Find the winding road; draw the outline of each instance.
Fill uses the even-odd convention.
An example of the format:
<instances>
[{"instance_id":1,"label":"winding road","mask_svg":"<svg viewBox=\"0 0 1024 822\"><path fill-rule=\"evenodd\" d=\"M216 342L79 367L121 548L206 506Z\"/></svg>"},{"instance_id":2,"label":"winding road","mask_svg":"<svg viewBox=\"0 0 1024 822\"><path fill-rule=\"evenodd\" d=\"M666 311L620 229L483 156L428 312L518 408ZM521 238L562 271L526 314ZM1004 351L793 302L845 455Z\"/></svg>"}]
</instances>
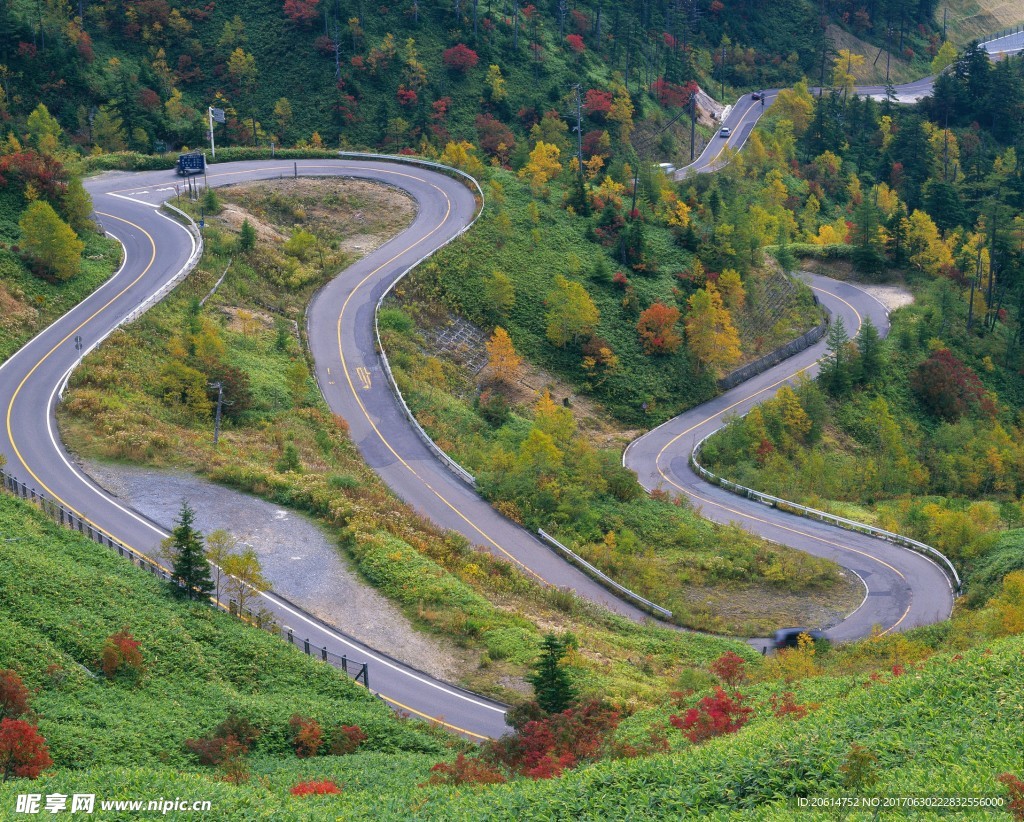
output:
<instances>
[{"instance_id":1,"label":"winding road","mask_svg":"<svg viewBox=\"0 0 1024 822\"><path fill-rule=\"evenodd\" d=\"M470 226L479 206L471 190L452 177L428 168L386 161L355 160L282 162L270 160L211 166L210 186L293 175L354 177L380 181L406 190L418 203L417 217L408 229L340 274L314 297L306 318L318 382L330 407L348 421L353 442L397 495L438 524L511 561L540 582L565 588L638 622L648 619L645 613L618 598L558 556L529 533L499 515L436 458L414 432L384 375L374 333L374 313L380 296L413 265ZM54 412L67 378L82 357L122 322L142 311L195 264L200 249L194 234L158 207L173 196L179 179L170 171L104 174L86 182L102 227L123 244L126 258L115 276L66 315L35 337L0 367L0 404L5 418L0 450L8 459L6 471L74 513L94 529L144 555L153 555L168 528L145 518L101 489L77 468L57 434ZM863 638L876 624L887 632L947 618L953 599L944 575L928 560L903 548L788 515L731 495L694 477L685 463L693 443L722 424L723 415L742 412L801 371L811 372L823 349L819 344L730 392L659 427L632 444L623 458L649 490L660 487L687 494L712 519L737 522L763 536L839 562L863 578L868 593L859 609L829 632L834 639ZM505 733L504 706L438 680L366 646L269 591L262 595L265 607L314 647L370 663L373 690L395 708L435 721L475 739ZM861 316L870 315L881 330L888 327L883 308L859 288L815 277L810 281L824 304L846 317L847 328L857 328ZM765 107L746 96L736 104L728 121L734 136L713 141L692 170L708 171L718 166L725 143L739 149Z\"/></svg>"}]
</instances>

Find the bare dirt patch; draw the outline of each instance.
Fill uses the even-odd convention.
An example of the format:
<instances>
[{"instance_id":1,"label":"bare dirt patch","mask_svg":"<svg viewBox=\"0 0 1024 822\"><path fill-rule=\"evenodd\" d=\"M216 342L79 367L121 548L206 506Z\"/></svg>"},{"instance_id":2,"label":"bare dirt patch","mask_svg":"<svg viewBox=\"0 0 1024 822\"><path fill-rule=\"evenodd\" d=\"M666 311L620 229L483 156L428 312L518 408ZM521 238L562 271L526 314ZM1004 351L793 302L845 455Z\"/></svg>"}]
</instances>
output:
<instances>
[{"instance_id":1,"label":"bare dirt patch","mask_svg":"<svg viewBox=\"0 0 1024 822\"><path fill-rule=\"evenodd\" d=\"M372 181L333 177L325 178L303 177L295 179L261 181L231 186L221 190L226 206L219 217L236 229L247 216L261 239L279 243L287 238L281 227L298 226L321 236L339 237L339 249L361 257L377 248L409 224L416 214L416 201L399 189Z\"/></svg>"},{"instance_id":2,"label":"bare dirt patch","mask_svg":"<svg viewBox=\"0 0 1024 822\"><path fill-rule=\"evenodd\" d=\"M18 299L8 291L4 284L0 282L0 327L6 330L13 331L29 324L37 317L38 311L30 305Z\"/></svg>"}]
</instances>

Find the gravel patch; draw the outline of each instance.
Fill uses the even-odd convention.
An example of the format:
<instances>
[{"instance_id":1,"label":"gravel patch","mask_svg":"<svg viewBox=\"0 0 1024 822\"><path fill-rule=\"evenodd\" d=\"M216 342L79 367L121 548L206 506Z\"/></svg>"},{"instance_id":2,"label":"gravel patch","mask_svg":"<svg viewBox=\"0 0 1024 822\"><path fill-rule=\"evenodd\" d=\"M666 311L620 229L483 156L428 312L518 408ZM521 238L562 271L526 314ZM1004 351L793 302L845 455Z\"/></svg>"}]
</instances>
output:
<instances>
[{"instance_id":1,"label":"gravel patch","mask_svg":"<svg viewBox=\"0 0 1024 822\"><path fill-rule=\"evenodd\" d=\"M418 631L393 603L361 579L324 528L294 511L179 471L160 471L143 467L87 461L83 467L101 486L168 530L172 527L184 498L196 512L196 525L204 534L220 528L253 547L274 590L319 618L372 647L444 680L458 680L475 665L471 660L436 638Z\"/></svg>"},{"instance_id":2,"label":"gravel patch","mask_svg":"<svg viewBox=\"0 0 1024 822\"><path fill-rule=\"evenodd\" d=\"M914 300L913 295L905 286L856 283L857 287L878 300L891 312L901 307L912 304Z\"/></svg>"}]
</instances>

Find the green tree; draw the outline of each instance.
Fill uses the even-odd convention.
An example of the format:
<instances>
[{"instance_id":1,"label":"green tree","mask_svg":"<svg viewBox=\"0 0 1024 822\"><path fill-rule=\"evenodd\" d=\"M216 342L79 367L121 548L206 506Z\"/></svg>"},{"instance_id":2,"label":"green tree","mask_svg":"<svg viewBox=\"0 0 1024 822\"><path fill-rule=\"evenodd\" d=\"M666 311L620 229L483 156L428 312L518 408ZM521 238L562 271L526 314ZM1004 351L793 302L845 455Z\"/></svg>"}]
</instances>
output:
<instances>
[{"instance_id":1,"label":"green tree","mask_svg":"<svg viewBox=\"0 0 1024 822\"><path fill-rule=\"evenodd\" d=\"M93 209L92 201L78 177L72 177L69 181L61 200L61 207L71 226L79 234L93 228L91 217Z\"/></svg>"},{"instance_id":2,"label":"green tree","mask_svg":"<svg viewBox=\"0 0 1024 822\"><path fill-rule=\"evenodd\" d=\"M211 215L219 213L221 209L219 198L213 188L207 187L204 192L202 203L203 209L207 215Z\"/></svg>"},{"instance_id":3,"label":"green tree","mask_svg":"<svg viewBox=\"0 0 1024 822\"><path fill-rule=\"evenodd\" d=\"M270 584L263 576L260 562L257 555L252 547L246 547L241 553L231 554L226 558L224 570L228 577L225 583L226 592L235 602L238 613L242 615L252 599L259 596L260 592L269 588Z\"/></svg>"},{"instance_id":4,"label":"green tree","mask_svg":"<svg viewBox=\"0 0 1024 822\"><path fill-rule=\"evenodd\" d=\"M830 395L837 397L845 396L850 390L852 386L852 361L849 338L842 316L837 315L831 323L826 340L828 352L822 362L819 379Z\"/></svg>"},{"instance_id":5,"label":"green tree","mask_svg":"<svg viewBox=\"0 0 1024 822\"><path fill-rule=\"evenodd\" d=\"M877 329L869 317L865 317L856 339L857 348L859 352L858 365L858 378L861 383L868 386L872 385L881 375L883 365L881 340Z\"/></svg>"},{"instance_id":6,"label":"green tree","mask_svg":"<svg viewBox=\"0 0 1024 822\"><path fill-rule=\"evenodd\" d=\"M79 272L84 245L69 225L63 221L49 203L42 200L34 200L25 210L19 223L22 234L22 244L26 254L40 271L53 276L62 281L67 281Z\"/></svg>"},{"instance_id":7,"label":"green tree","mask_svg":"<svg viewBox=\"0 0 1024 822\"><path fill-rule=\"evenodd\" d=\"M238 243L239 250L244 251L252 250L256 246L257 236L255 229L249 220L246 217L242 222Z\"/></svg>"},{"instance_id":8,"label":"green tree","mask_svg":"<svg viewBox=\"0 0 1024 822\"><path fill-rule=\"evenodd\" d=\"M207 534L205 555L211 566L212 579L214 587L214 597L220 601L226 574L225 567L230 557L234 556L238 543L235 537L223 529L218 529Z\"/></svg>"},{"instance_id":9,"label":"green tree","mask_svg":"<svg viewBox=\"0 0 1024 822\"><path fill-rule=\"evenodd\" d=\"M214 591L214 585L210 575L210 565L205 556L203 536L194 526L195 513L187 501L183 501L179 513L178 520L171 534L168 549L173 561L172 577L179 584L174 587L175 596L191 600L207 600Z\"/></svg>"},{"instance_id":10,"label":"green tree","mask_svg":"<svg viewBox=\"0 0 1024 822\"><path fill-rule=\"evenodd\" d=\"M55 153L60 147L60 140L63 135L63 131L58 121L50 113L46 106L40 103L27 118L26 127L31 142L38 148L41 153L51 155Z\"/></svg>"},{"instance_id":11,"label":"green tree","mask_svg":"<svg viewBox=\"0 0 1024 822\"><path fill-rule=\"evenodd\" d=\"M550 714L559 713L571 707L577 698L577 693L568 676L568 672L561 662L569 648L575 646L575 639L570 635L559 637L550 632L544 638L541 644L541 654L533 666L533 672L526 677L534 689L537 702L541 709Z\"/></svg>"},{"instance_id":12,"label":"green tree","mask_svg":"<svg viewBox=\"0 0 1024 822\"><path fill-rule=\"evenodd\" d=\"M598 309L583 286L558 274L555 279L556 288L547 296L546 303L548 307L546 336L557 347L563 347L593 333L599 320Z\"/></svg>"}]
</instances>

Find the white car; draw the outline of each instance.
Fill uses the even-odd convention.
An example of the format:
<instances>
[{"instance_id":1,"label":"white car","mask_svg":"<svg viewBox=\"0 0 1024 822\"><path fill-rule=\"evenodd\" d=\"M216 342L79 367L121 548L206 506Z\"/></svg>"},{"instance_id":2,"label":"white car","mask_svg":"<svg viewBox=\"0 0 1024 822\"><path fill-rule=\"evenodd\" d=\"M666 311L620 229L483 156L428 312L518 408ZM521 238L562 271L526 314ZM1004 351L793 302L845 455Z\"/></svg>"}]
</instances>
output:
<instances>
[{"instance_id":1,"label":"white car","mask_svg":"<svg viewBox=\"0 0 1024 822\"><path fill-rule=\"evenodd\" d=\"M731 129L728 127L723 127L720 131L720 137L727 138L731 136Z\"/></svg>"}]
</instances>

